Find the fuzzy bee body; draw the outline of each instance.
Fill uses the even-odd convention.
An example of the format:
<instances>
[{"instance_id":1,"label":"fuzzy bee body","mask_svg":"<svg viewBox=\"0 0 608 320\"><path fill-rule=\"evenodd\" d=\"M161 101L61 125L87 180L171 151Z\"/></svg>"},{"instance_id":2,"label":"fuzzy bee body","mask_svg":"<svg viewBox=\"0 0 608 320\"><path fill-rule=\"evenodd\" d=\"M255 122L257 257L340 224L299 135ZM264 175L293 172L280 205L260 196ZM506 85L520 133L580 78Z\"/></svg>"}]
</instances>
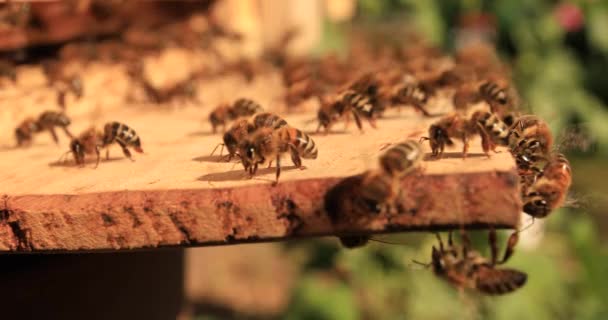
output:
<instances>
[{"instance_id":1,"label":"fuzzy bee body","mask_svg":"<svg viewBox=\"0 0 608 320\"><path fill-rule=\"evenodd\" d=\"M100 159L100 150L103 146L103 133L99 132L94 128L90 128L84 132L80 135L72 140L70 144L70 150L72 154L77 165L84 165L86 155L91 155L95 154L97 158L96 167L99 163Z\"/></svg>"},{"instance_id":2,"label":"fuzzy bee body","mask_svg":"<svg viewBox=\"0 0 608 320\"><path fill-rule=\"evenodd\" d=\"M524 212L536 218L543 218L550 214L554 209L558 208L563 204L572 181L572 174L569 162L563 154L556 154L547 162L542 171L538 176L528 187L524 189L523 200L524 204L523 209Z\"/></svg>"},{"instance_id":3,"label":"fuzzy bee body","mask_svg":"<svg viewBox=\"0 0 608 320\"><path fill-rule=\"evenodd\" d=\"M115 142L119 144L121 147L125 156L132 160L131 154L128 148L129 147L133 148L137 153L143 153L141 146L141 142L140 138L136 132L131 128L124 124L117 122L108 122L104 127L103 147L106 147Z\"/></svg>"},{"instance_id":4,"label":"fuzzy bee body","mask_svg":"<svg viewBox=\"0 0 608 320\"><path fill-rule=\"evenodd\" d=\"M461 289L473 289L483 294L492 295L500 295L512 292L524 286L527 281L527 275L519 270L497 267L498 264L502 264L508 261L512 253L517 241L517 233L512 234L509 240L505 255L500 263L496 261L497 250L494 231L490 232L490 243L492 247L492 260L485 259L478 251L469 248L468 236L465 236L467 240L463 244L461 248L456 247L452 242L451 237L446 248L438 234L439 243L438 247L433 246L432 251L432 260L431 265L435 274L454 286Z\"/></svg>"},{"instance_id":5,"label":"fuzzy bee body","mask_svg":"<svg viewBox=\"0 0 608 320\"><path fill-rule=\"evenodd\" d=\"M408 173L422 160L423 155L422 146L416 141L412 140L408 140L397 144L388 149L379 159L380 167L391 176L400 177Z\"/></svg>"},{"instance_id":6,"label":"fuzzy bee body","mask_svg":"<svg viewBox=\"0 0 608 320\"><path fill-rule=\"evenodd\" d=\"M224 128L229 121L235 120L241 117L248 117L262 111L263 109L258 103L250 99L242 98L236 100L233 104L222 104L217 107L209 114L208 119L212 127L213 133L217 132L217 128L221 126Z\"/></svg>"},{"instance_id":7,"label":"fuzzy bee body","mask_svg":"<svg viewBox=\"0 0 608 320\"><path fill-rule=\"evenodd\" d=\"M270 163L276 159L276 184L278 181L281 170L280 159L282 154L289 152L294 165L299 168L301 167L301 158L310 159L316 159L318 154L314 140L304 133L299 130L277 120L279 117L273 117L269 116L264 118L269 119L272 125L264 127L260 127L250 134L240 143L238 152L245 170L252 176L256 173L259 164ZM282 124L277 128L275 128L277 124ZM270 123L263 120L262 123Z\"/></svg>"},{"instance_id":8,"label":"fuzzy bee body","mask_svg":"<svg viewBox=\"0 0 608 320\"><path fill-rule=\"evenodd\" d=\"M59 139L55 130L57 127L62 129L68 137L73 138L73 137L68 128L71 123L70 119L64 112L44 111L35 121L33 118L29 118L23 121L15 131L15 135L18 146L26 145L30 144L34 133L38 133L44 131L48 131L51 135L55 143L59 144Z\"/></svg>"}]
</instances>

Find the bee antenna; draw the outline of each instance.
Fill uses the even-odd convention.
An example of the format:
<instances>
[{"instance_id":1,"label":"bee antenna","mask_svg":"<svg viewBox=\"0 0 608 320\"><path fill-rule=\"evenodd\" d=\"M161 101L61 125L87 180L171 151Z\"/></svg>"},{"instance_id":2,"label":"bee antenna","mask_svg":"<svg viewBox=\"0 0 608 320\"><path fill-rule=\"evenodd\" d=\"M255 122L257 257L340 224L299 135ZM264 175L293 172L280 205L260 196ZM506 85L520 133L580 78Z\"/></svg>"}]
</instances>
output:
<instances>
[{"instance_id":1,"label":"bee antenna","mask_svg":"<svg viewBox=\"0 0 608 320\"><path fill-rule=\"evenodd\" d=\"M213 155L217 149L217 148L221 146L220 152L220 156L222 155L223 151L223 149L225 145L224 143L220 143L215 146L217 147L215 147L210 155L210 156L214 156Z\"/></svg>"},{"instance_id":2,"label":"bee antenna","mask_svg":"<svg viewBox=\"0 0 608 320\"><path fill-rule=\"evenodd\" d=\"M419 139L419 143L421 143L425 141L430 140L430 138L428 137L422 137Z\"/></svg>"},{"instance_id":3,"label":"bee antenna","mask_svg":"<svg viewBox=\"0 0 608 320\"><path fill-rule=\"evenodd\" d=\"M71 150L64 152L57 161L57 163L61 163L63 159L63 163L65 163L65 156L71 152Z\"/></svg>"},{"instance_id":4,"label":"bee antenna","mask_svg":"<svg viewBox=\"0 0 608 320\"><path fill-rule=\"evenodd\" d=\"M523 228L519 230L515 231L518 233L520 233L528 229L534 225L536 217L535 219L535 217L531 217L532 219L530 223Z\"/></svg>"},{"instance_id":5,"label":"bee antenna","mask_svg":"<svg viewBox=\"0 0 608 320\"><path fill-rule=\"evenodd\" d=\"M368 240L380 243L395 245L402 245L404 244L393 242L386 241L384 240L380 240L375 238L371 238Z\"/></svg>"},{"instance_id":6,"label":"bee antenna","mask_svg":"<svg viewBox=\"0 0 608 320\"><path fill-rule=\"evenodd\" d=\"M414 264L419 265L425 268L426 269L430 267L431 267L432 263L425 263L418 261L414 259L411 260Z\"/></svg>"}]
</instances>

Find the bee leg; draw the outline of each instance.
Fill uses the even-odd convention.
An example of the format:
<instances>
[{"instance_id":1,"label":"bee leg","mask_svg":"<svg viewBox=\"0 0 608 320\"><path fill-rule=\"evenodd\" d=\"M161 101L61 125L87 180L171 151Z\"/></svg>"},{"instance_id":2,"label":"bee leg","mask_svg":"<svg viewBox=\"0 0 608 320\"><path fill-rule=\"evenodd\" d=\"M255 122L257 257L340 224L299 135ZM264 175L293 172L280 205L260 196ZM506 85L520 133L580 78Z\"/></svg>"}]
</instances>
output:
<instances>
[{"instance_id":1,"label":"bee leg","mask_svg":"<svg viewBox=\"0 0 608 320\"><path fill-rule=\"evenodd\" d=\"M358 114L353 109L352 113L355 120L357 126L360 131L363 132L362 123L360 118Z\"/></svg>"},{"instance_id":2,"label":"bee leg","mask_svg":"<svg viewBox=\"0 0 608 320\"><path fill-rule=\"evenodd\" d=\"M74 137L72 133L71 133L67 127L62 127L63 130L67 136L71 139L75 138Z\"/></svg>"},{"instance_id":3,"label":"bee leg","mask_svg":"<svg viewBox=\"0 0 608 320\"><path fill-rule=\"evenodd\" d=\"M281 171L280 156L281 155L277 155L276 162L276 179L273 185L277 185L278 183Z\"/></svg>"},{"instance_id":4,"label":"bee leg","mask_svg":"<svg viewBox=\"0 0 608 320\"><path fill-rule=\"evenodd\" d=\"M100 162L100 148L98 146L95 148L96 156L96 163L95 168L97 168Z\"/></svg>"},{"instance_id":5,"label":"bee leg","mask_svg":"<svg viewBox=\"0 0 608 320\"><path fill-rule=\"evenodd\" d=\"M484 153L485 153L488 158L490 157L489 151L495 149L496 146L494 145L486 131L482 128L481 127L479 131L481 138L482 148Z\"/></svg>"},{"instance_id":6,"label":"bee leg","mask_svg":"<svg viewBox=\"0 0 608 320\"><path fill-rule=\"evenodd\" d=\"M55 127L51 127L48 129L53 139L56 144L59 144L59 140L56 132L54 128Z\"/></svg>"},{"instance_id":7,"label":"bee leg","mask_svg":"<svg viewBox=\"0 0 608 320\"><path fill-rule=\"evenodd\" d=\"M432 116L431 115L420 103L414 103L413 106L425 116L428 117Z\"/></svg>"},{"instance_id":8,"label":"bee leg","mask_svg":"<svg viewBox=\"0 0 608 320\"><path fill-rule=\"evenodd\" d=\"M496 264L497 260L498 251L497 242L496 230L492 227L491 226L489 233L489 242L491 250L491 264L494 265Z\"/></svg>"},{"instance_id":9,"label":"bee leg","mask_svg":"<svg viewBox=\"0 0 608 320\"><path fill-rule=\"evenodd\" d=\"M508 240L506 249L503 257L501 261L500 260L500 264L502 264L506 263L513 254L519 238L519 232L515 231L517 232L512 233Z\"/></svg>"},{"instance_id":10,"label":"bee leg","mask_svg":"<svg viewBox=\"0 0 608 320\"><path fill-rule=\"evenodd\" d=\"M351 119L349 115L347 114L346 113L345 121L344 130L346 131L350 125Z\"/></svg>"},{"instance_id":11,"label":"bee leg","mask_svg":"<svg viewBox=\"0 0 608 320\"><path fill-rule=\"evenodd\" d=\"M435 234L435 235L437 239L439 244L439 248L440 252L444 252L445 248L444 249L444 244L440 235L437 231Z\"/></svg>"},{"instance_id":12,"label":"bee leg","mask_svg":"<svg viewBox=\"0 0 608 320\"><path fill-rule=\"evenodd\" d=\"M466 258L468 255L468 251L471 246L471 242L467 232L465 230L461 230L462 246L462 254L463 258Z\"/></svg>"},{"instance_id":13,"label":"bee leg","mask_svg":"<svg viewBox=\"0 0 608 320\"><path fill-rule=\"evenodd\" d=\"M462 157L464 161L466 159L469 147L468 138L465 133L462 137L463 147Z\"/></svg>"},{"instance_id":14,"label":"bee leg","mask_svg":"<svg viewBox=\"0 0 608 320\"><path fill-rule=\"evenodd\" d=\"M371 127L375 129L377 129L376 121L374 117L370 117L368 121Z\"/></svg>"},{"instance_id":15,"label":"bee leg","mask_svg":"<svg viewBox=\"0 0 608 320\"><path fill-rule=\"evenodd\" d=\"M124 155L132 161L134 161L130 152L127 147L123 142L119 141L117 141L118 143L121 147Z\"/></svg>"},{"instance_id":16,"label":"bee leg","mask_svg":"<svg viewBox=\"0 0 608 320\"><path fill-rule=\"evenodd\" d=\"M268 168L270 168L272 164L273 161L271 161L273 160L269 161L268 166Z\"/></svg>"},{"instance_id":17,"label":"bee leg","mask_svg":"<svg viewBox=\"0 0 608 320\"><path fill-rule=\"evenodd\" d=\"M110 147L106 148L106 160L109 160L109 148Z\"/></svg>"}]
</instances>

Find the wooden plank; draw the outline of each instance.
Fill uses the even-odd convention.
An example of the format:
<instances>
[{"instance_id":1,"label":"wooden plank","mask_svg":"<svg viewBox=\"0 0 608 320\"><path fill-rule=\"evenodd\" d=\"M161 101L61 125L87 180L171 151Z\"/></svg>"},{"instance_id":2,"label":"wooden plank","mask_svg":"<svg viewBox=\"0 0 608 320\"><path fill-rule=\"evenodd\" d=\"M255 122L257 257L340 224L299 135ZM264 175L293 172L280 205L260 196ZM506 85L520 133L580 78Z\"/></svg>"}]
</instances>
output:
<instances>
[{"instance_id":1,"label":"wooden plank","mask_svg":"<svg viewBox=\"0 0 608 320\"><path fill-rule=\"evenodd\" d=\"M405 213L394 216L375 216L363 222L334 228L323 210L324 193L341 179L376 167L376 160L384 144L425 135L426 129L437 118L424 118L409 108L398 113L389 111L376 130L367 127L362 135L353 125L347 131L313 136L319 148L319 157L315 160L304 160L305 170L294 169L287 160L278 186L272 186L275 168L262 168L256 177L248 179L240 164L223 162L209 153L221 140L221 134L212 135L208 123L202 123L211 109L220 101L244 96L256 99L269 109L280 112L280 77L276 74L260 76L251 85L236 77L228 77L199 83L203 106L188 105L172 108L144 105L126 106L119 95L129 90L112 88L122 84L120 69L91 65L95 72L84 72L86 91L85 98L67 109L73 120L71 131L78 133L95 123L98 127L111 120L123 121L138 131L146 154L134 154L135 162L124 159L118 147L111 148L111 158L94 170L93 158L85 168L75 167L71 160L65 163L57 160L68 148L68 140L62 135L60 146L54 145L47 133L36 136L34 145L27 149L12 149L11 133L19 118L48 109L54 93L50 91L12 88L11 99L0 99L0 127L6 129L0 141L5 146L0 153L0 251L56 251L129 249L168 246L192 246L280 240L294 237L444 229L457 226L482 227L490 224L499 227L516 227L521 206L514 161L507 152L495 154L489 159L482 154L478 139L472 142L470 158L462 161L458 148L439 161L428 158L422 164L422 173L403 179ZM315 131L314 112L286 116L288 123L305 131ZM449 108L448 100L441 98L431 101L432 112L442 112Z\"/></svg>"}]
</instances>

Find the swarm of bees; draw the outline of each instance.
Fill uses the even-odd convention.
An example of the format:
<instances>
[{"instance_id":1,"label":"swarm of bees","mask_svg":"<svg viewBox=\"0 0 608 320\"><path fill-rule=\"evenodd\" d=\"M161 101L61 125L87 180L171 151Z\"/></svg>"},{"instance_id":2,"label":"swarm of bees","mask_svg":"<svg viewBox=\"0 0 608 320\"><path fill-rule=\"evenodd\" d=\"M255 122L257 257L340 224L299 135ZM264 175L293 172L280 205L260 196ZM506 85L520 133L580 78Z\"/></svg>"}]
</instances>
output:
<instances>
[{"instance_id":1,"label":"swarm of bees","mask_svg":"<svg viewBox=\"0 0 608 320\"><path fill-rule=\"evenodd\" d=\"M440 161L446 149L461 142L463 160L468 156L470 140L479 137L482 149L487 157L503 148L514 157L520 177L522 211L535 218L545 218L564 204L572 179L570 164L564 155L555 150L553 136L547 123L535 115L521 115L513 86L505 75L506 69L487 48L463 49L453 59L443 56L437 48L417 42L406 48L396 47L350 53L351 57L345 61L330 55L317 59L287 56L284 48L297 34L293 32L286 34L275 50L269 51L258 61L241 60L237 65L244 70L248 81L252 81L256 63L270 61L280 72L286 90L285 101L289 112L306 99L317 98L320 104L316 113L317 132L330 133L338 122L343 122L346 131L353 117L360 133L367 126L376 129L387 110L408 106L425 117L433 118L426 135L418 140L406 140L392 145L379 156L377 168L342 180L325 195L324 207L332 223L339 228L341 224L364 224L367 218L379 215L391 215L405 212L403 180L415 178L424 155L423 143L428 141L432 157ZM279 183L282 167L282 157L288 153L296 168L305 169L302 159L317 160L319 152L315 141L304 131L291 125L278 114L269 112L253 99L243 97L230 102L218 104L206 117L213 134L222 134L222 140L213 151L220 147L220 159L229 162L236 159L250 178L258 174L259 166L276 164L274 185ZM61 72L48 72L49 84L57 88L57 104L63 111L49 111L22 121L14 131L17 147L31 146L35 134L48 131L56 143L60 142L55 129L62 129L71 140L69 150L77 166L84 166L88 157L95 157L95 168L99 165L103 148L109 160L109 147L115 143L120 146L125 157L134 160L131 151L143 153L141 140L135 130L120 122L106 122L102 130L92 127L74 137L69 130L71 120L66 114L66 96L73 95L77 100L84 95L84 84L80 76L65 77ZM495 232L491 229L489 239L492 254L488 260L472 247L463 231L461 246L454 244L451 232L446 246L438 234L438 245L432 248L430 267L437 276L461 289L472 289L484 294L505 294L521 288L527 282L527 275L520 271L501 267L512 255L518 240L519 230L510 235L504 255L499 261ZM152 39L151 44L140 38L123 40L129 49L122 53L127 63L127 72L133 83L141 87L150 102L164 104L176 99L197 99L196 81L204 75L196 73L182 82L163 90L153 87L145 77L138 54L162 45L162 39ZM238 42L238 36L216 28L199 33L186 33L176 42L192 46L191 39L201 42L195 47L212 47L214 37L228 37ZM368 235L350 234L339 238L344 247L353 248L365 245L372 238ZM431 102L444 95L452 101L453 109L449 113L436 114ZM12 65L0 63L0 76L16 81L16 74ZM369 70L359 66L375 66ZM223 157L224 147L228 154Z\"/></svg>"}]
</instances>

